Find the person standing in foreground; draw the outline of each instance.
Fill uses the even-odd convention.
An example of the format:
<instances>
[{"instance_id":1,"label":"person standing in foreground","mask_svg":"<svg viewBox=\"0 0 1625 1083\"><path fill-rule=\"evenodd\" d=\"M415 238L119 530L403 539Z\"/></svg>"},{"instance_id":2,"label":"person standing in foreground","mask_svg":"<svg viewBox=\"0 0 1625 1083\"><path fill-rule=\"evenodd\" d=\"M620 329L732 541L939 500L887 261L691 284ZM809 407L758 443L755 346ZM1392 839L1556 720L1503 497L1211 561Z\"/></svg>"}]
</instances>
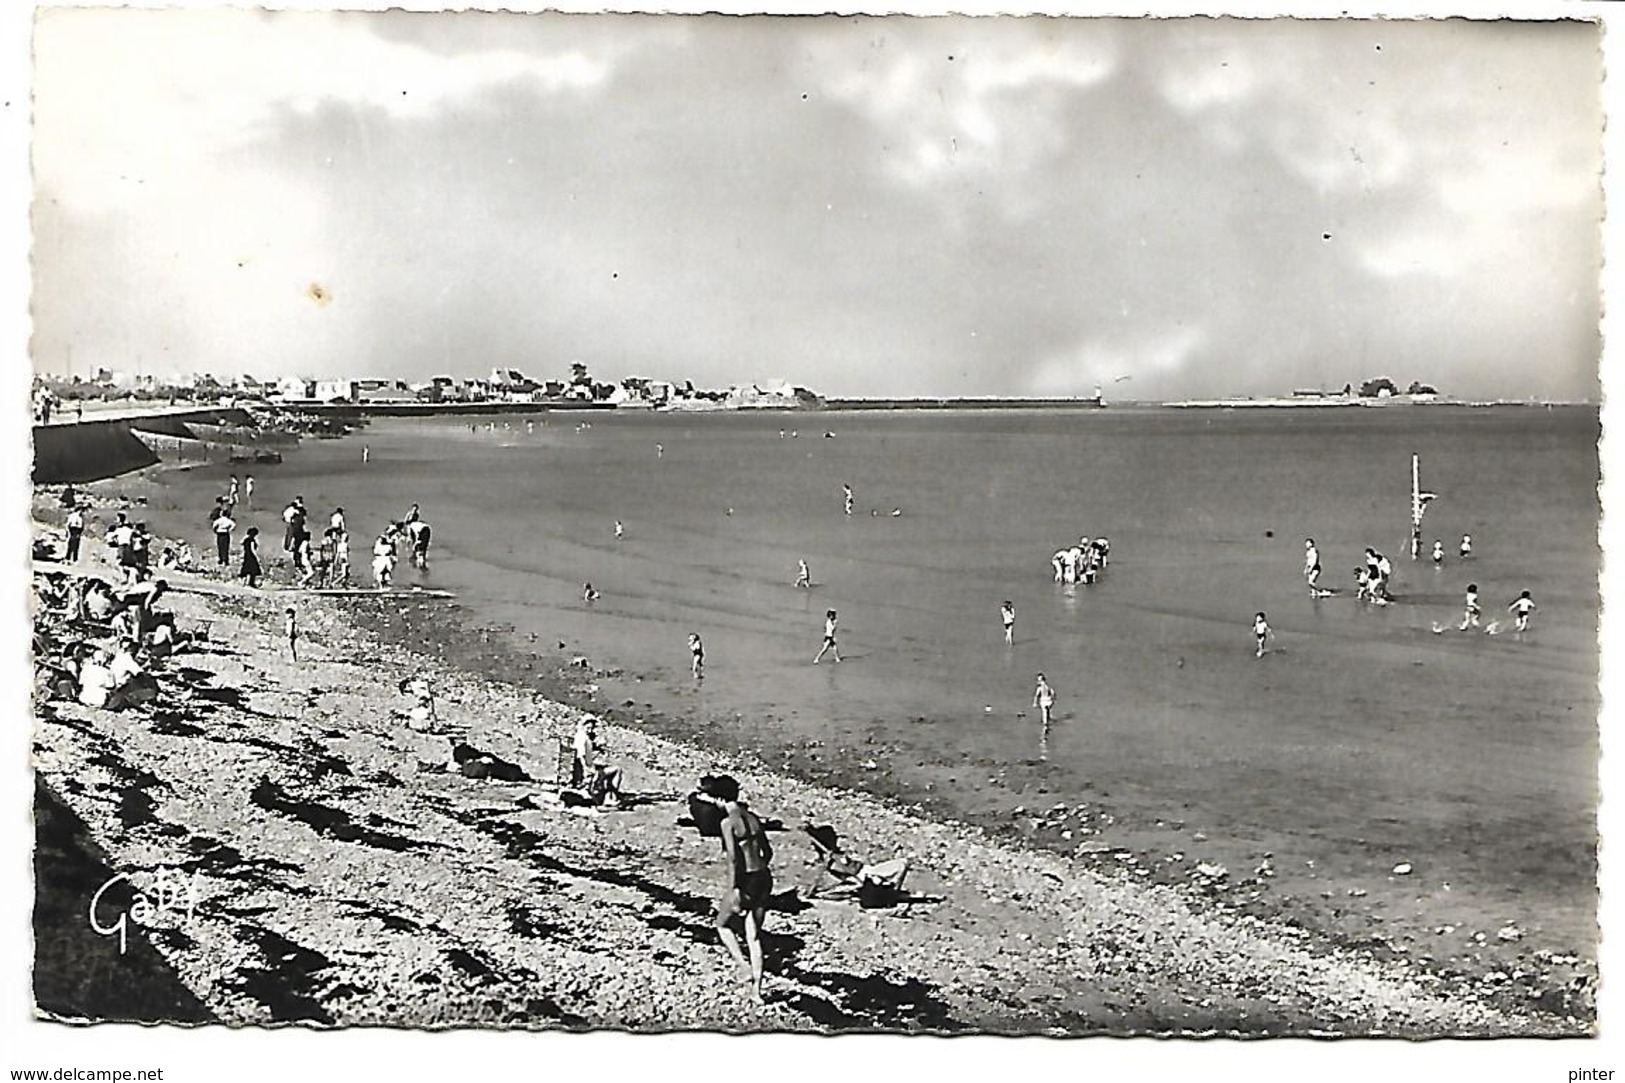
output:
<instances>
[{"instance_id":1,"label":"person standing in foreground","mask_svg":"<svg viewBox=\"0 0 1625 1083\"><path fill-rule=\"evenodd\" d=\"M231 549L231 534L235 524L223 505L219 505L211 526L216 538L218 565L223 568L229 566Z\"/></svg>"},{"instance_id":2,"label":"person standing in foreground","mask_svg":"<svg viewBox=\"0 0 1625 1083\"><path fill-rule=\"evenodd\" d=\"M1255 614L1253 629L1257 647L1255 657L1261 658L1265 652L1267 643L1273 636L1273 632L1268 623L1264 612L1261 611Z\"/></svg>"},{"instance_id":3,"label":"person standing in foreground","mask_svg":"<svg viewBox=\"0 0 1625 1083\"><path fill-rule=\"evenodd\" d=\"M242 541L242 560L239 577L247 580L249 588L257 588L262 571L258 553L258 527L249 527Z\"/></svg>"},{"instance_id":4,"label":"person standing in foreground","mask_svg":"<svg viewBox=\"0 0 1625 1083\"><path fill-rule=\"evenodd\" d=\"M76 503L71 506L66 518L67 541L65 561L71 563L76 563L79 558L81 543L85 528L85 521L84 514Z\"/></svg>"},{"instance_id":5,"label":"person standing in foreground","mask_svg":"<svg viewBox=\"0 0 1625 1083\"><path fill-rule=\"evenodd\" d=\"M1001 615L1004 631L1004 638L1007 645L1013 645L1013 632L1015 621L1015 614L1012 600L1005 600L1001 608Z\"/></svg>"},{"instance_id":6,"label":"person standing in foreground","mask_svg":"<svg viewBox=\"0 0 1625 1083\"><path fill-rule=\"evenodd\" d=\"M291 658L293 662L298 662L297 643L298 634L296 612L294 608L290 606L285 609L285 633Z\"/></svg>"},{"instance_id":7,"label":"person standing in foreground","mask_svg":"<svg viewBox=\"0 0 1625 1083\"><path fill-rule=\"evenodd\" d=\"M841 659L836 641L836 630L838 618L836 610L830 609L826 613L825 629L823 643L819 651L813 660L813 664L818 664L826 652L833 651L835 661L840 663Z\"/></svg>"},{"instance_id":8,"label":"person standing in foreground","mask_svg":"<svg viewBox=\"0 0 1625 1083\"><path fill-rule=\"evenodd\" d=\"M728 860L728 881L716 905L718 936L737 963L747 965L746 957L731 926L734 917L742 918L748 948L754 1000L759 1004L765 1003L763 991L763 959L761 939L767 905L772 893L771 859L774 853L761 820L740 800L738 782L727 775L711 780L710 795L725 811L726 817L721 826L721 843Z\"/></svg>"}]
</instances>

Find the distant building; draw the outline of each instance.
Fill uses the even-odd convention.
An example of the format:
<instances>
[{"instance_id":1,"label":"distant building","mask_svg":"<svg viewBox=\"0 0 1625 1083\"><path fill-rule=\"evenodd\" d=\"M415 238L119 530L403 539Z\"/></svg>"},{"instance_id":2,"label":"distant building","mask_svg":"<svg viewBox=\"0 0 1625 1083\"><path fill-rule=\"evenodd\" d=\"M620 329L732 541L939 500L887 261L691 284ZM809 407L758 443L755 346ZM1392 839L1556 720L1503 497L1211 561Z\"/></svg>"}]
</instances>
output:
<instances>
[{"instance_id":1,"label":"distant building","mask_svg":"<svg viewBox=\"0 0 1625 1083\"><path fill-rule=\"evenodd\" d=\"M314 396L318 401L325 403L353 403L356 399L355 381L346 379L329 379L316 381Z\"/></svg>"}]
</instances>

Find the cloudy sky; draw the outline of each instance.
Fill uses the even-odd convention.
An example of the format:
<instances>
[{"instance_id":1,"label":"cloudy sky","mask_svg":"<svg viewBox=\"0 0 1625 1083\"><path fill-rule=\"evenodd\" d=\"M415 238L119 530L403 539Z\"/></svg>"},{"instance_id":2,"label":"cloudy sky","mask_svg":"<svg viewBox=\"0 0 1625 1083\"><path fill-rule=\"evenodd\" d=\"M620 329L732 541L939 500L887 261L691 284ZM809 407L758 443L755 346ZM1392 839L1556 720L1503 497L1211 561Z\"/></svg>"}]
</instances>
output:
<instances>
[{"instance_id":1,"label":"cloudy sky","mask_svg":"<svg viewBox=\"0 0 1625 1083\"><path fill-rule=\"evenodd\" d=\"M501 364L548 377L582 360L598 375L691 379L703 386L781 377L833 394L1075 394L1101 386L1115 399L1275 393L1384 375L1468 396L1597 397L1601 34L1589 23L1008 19L765 19L542 15L53 10L35 23L34 361L39 369L325 375L480 375Z\"/></svg>"}]
</instances>

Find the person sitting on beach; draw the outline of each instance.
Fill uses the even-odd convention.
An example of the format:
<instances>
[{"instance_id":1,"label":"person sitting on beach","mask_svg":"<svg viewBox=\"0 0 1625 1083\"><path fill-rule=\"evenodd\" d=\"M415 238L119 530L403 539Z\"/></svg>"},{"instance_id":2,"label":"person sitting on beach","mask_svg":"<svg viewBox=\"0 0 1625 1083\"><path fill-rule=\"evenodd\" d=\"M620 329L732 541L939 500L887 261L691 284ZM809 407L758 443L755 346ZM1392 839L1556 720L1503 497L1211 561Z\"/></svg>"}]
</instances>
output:
<instances>
[{"instance_id":1,"label":"person sitting on beach","mask_svg":"<svg viewBox=\"0 0 1625 1083\"><path fill-rule=\"evenodd\" d=\"M413 698L413 705L405 714L409 726L413 729L422 732L433 732L437 726L438 720L432 686L428 678L420 673L399 681L398 689Z\"/></svg>"},{"instance_id":2,"label":"person sitting on beach","mask_svg":"<svg viewBox=\"0 0 1625 1083\"><path fill-rule=\"evenodd\" d=\"M82 595L82 604L85 618L97 622L105 621L111 618L119 603L110 586L98 578L91 578L84 588Z\"/></svg>"},{"instance_id":3,"label":"person sitting on beach","mask_svg":"<svg viewBox=\"0 0 1625 1083\"><path fill-rule=\"evenodd\" d=\"M117 682L110 669L111 654L101 647L82 659L77 675L78 702L87 707L102 709L118 705L113 702Z\"/></svg>"},{"instance_id":4,"label":"person sitting on beach","mask_svg":"<svg viewBox=\"0 0 1625 1083\"><path fill-rule=\"evenodd\" d=\"M838 664L841 660L836 640L836 632L838 619L836 610L831 609L826 612L826 617L823 644L813 660L813 664L818 664L826 652L833 652L834 659Z\"/></svg>"},{"instance_id":5,"label":"person sitting on beach","mask_svg":"<svg viewBox=\"0 0 1625 1083\"><path fill-rule=\"evenodd\" d=\"M818 857L818 875L806 891L806 898L814 899L843 887L856 887L860 904L865 906L884 905L896 900L903 892L903 885L909 870L909 860L901 857L870 864L845 852L833 827L807 823L801 829L813 840ZM833 882L826 886L826 877Z\"/></svg>"},{"instance_id":6,"label":"person sitting on beach","mask_svg":"<svg viewBox=\"0 0 1625 1083\"><path fill-rule=\"evenodd\" d=\"M591 800L602 805L612 799L618 805L623 803L622 785L623 773L621 768L608 765L601 760L604 750L597 737L597 719L591 715L584 715L578 723L573 743L574 755L573 776L577 775Z\"/></svg>"},{"instance_id":7,"label":"person sitting on beach","mask_svg":"<svg viewBox=\"0 0 1625 1083\"><path fill-rule=\"evenodd\" d=\"M716 927L724 946L739 965L748 965L752 978L753 997L758 1004L764 1003L761 936L773 884L771 869L773 849L761 819L740 800L738 781L724 775L711 779L709 796L721 806L726 815L720 832L723 851L727 859L727 878L722 892L716 903ZM742 920L749 954L748 962L731 924L736 917Z\"/></svg>"},{"instance_id":8,"label":"person sitting on beach","mask_svg":"<svg viewBox=\"0 0 1625 1083\"><path fill-rule=\"evenodd\" d=\"M1515 632L1525 632L1528 628L1530 616L1537 608L1532 601L1530 591L1526 590L1508 606L1508 611L1515 615Z\"/></svg>"}]
</instances>

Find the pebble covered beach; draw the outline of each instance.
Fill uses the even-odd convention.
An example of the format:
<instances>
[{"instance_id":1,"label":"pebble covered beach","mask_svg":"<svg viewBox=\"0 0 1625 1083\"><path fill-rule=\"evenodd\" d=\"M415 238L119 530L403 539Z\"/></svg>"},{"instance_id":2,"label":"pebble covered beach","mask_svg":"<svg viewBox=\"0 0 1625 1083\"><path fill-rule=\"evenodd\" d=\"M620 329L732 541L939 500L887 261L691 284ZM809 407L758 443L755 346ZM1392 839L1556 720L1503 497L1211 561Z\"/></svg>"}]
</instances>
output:
<instances>
[{"instance_id":1,"label":"pebble covered beach","mask_svg":"<svg viewBox=\"0 0 1625 1083\"><path fill-rule=\"evenodd\" d=\"M592 659L549 659L564 696L544 698L529 681L493 679L528 663L492 644L486 667L467 664L486 639L442 601L400 595L330 599L176 573L168 603L185 627L208 626L208 641L168 662L156 703L111 713L56 700L38 705L33 763L44 795L74 825L62 861L98 862L147 894L185 883L186 904L151 908L115 965L112 937L84 931L89 876L69 877L55 899L42 874L35 987L40 1012L59 1018L97 1017L93 975L108 965L170 975L174 1004L152 1000L157 1019L242 1025L282 1024L845 1032L1228 1035L1556 1036L1592 1034L1594 962L1523 947L1517 930L1485 929L1469 966L1429 967L1409 938L1329 938L1240 898L1268 879L1268 871L1213 868L1179 853L1086 848L1068 857L827 780L815 785L746 751L702 747L615 722L632 711L599 710L610 761L626 768L630 809L573 808L560 799L559 748L597 692ZM719 947L710 914L725 871L717 843L678 823L697 778L723 769L742 780L745 799L775 830L775 895L767 923L767 1005L751 1004L744 975ZM805 823L831 824L859 856L909 858L908 902L883 908L805 898L817 870ZM424 672L436 688L440 733L406 726L400 679ZM1013 815L1034 835L1081 828L1093 810L1036 804ZM514 782L459 770L454 744L518 771ZM299 662L280 643L282 609L295 598L303 631ZM92 499L116 506L125 482L95 483ZM144 1017L126 997L111 1017ZM40 490L37 512L49 520L53 493ZM82 948L46 957L73 936Z\"/></svg>"}]
</instances>

